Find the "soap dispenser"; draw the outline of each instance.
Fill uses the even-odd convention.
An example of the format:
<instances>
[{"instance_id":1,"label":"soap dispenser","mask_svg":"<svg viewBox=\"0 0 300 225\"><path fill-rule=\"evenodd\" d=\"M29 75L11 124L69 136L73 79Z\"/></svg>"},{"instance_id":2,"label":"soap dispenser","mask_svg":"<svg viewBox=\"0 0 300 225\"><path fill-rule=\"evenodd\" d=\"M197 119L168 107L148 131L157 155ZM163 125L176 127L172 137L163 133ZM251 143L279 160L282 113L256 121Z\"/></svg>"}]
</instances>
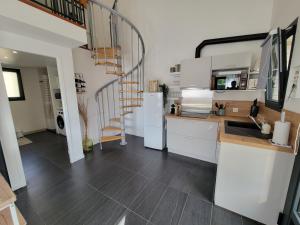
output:
<instances>
[{"instance_id":1,"label":"soap dispenser","mask_svg":"<svg viewBox=\"0 0 300 225\"><path fill-rule=\"evenodd\" d=\"M258 115L259 109L259 105L258 107L257 102L258 104L257 99L255 99L252 106L251 107L250 112L250 116L255 117Z\"/></svg>"}]
</instances>

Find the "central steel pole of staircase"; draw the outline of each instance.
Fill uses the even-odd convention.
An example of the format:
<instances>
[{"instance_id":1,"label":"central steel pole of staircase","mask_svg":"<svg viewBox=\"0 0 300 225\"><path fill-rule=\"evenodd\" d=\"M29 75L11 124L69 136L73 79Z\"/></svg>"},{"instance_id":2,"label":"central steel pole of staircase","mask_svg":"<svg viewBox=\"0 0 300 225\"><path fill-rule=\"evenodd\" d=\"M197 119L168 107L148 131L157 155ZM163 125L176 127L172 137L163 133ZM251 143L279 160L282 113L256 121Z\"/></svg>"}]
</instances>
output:
<instances>
[{"instance_id":1,"label":"central steel pole of staircase","mask_svg":"<svg viewBox=\"0 0 300 225\"><path fill-rule=\"evenodd\" d=\"M125 77L121 76L119 78L119 99L120 111L120 115L121 133L121 138L122 136L121 143L119 144L123 145L127 145L126 139L125 126L125 119L124 102L126 101L121 101L121 99L124 99L124 91L123 84L124 78ZM123 69L125 68L125 64L124 60L123 49L120 49L121 55L121 64ZM121 26L120 30L123 30L123 19L121 22Z\"/></svg>"}]
</instances>

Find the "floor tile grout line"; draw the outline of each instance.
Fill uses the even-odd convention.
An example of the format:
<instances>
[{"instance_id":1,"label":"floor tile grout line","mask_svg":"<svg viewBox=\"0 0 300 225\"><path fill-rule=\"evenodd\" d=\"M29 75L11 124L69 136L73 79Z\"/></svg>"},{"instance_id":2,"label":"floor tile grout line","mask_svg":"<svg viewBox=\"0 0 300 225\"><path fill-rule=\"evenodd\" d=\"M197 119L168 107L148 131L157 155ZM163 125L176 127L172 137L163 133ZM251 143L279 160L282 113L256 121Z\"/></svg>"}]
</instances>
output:
<instances>
[{"instance_id":1,"label":"floor tile grout line","mask_svg":"<svg viewBox=\"0 0 300 225\"><path fill-rule=\"evenodd\" d=\"M184 206L181 213L178 223L178 225L180 225L184 212L185 209L190 196L190 195L188 192L186 200L184 204Z\"/></svg>"},{"instance_id":2,"label":"floor tile grout line","mask_svg":"<svg viewBox=\"0 0 300 225\"><path fill-rule=\"evenodd\" d=\"M128 184L128 182L138 176L138 175L144 178L148 181L153 181L164 185L165 190L161 193L162 195L159 199L157 204L154 205L155 207L150 218L154 218L154 213L157 209L161 203L169 187L171 189L170 182L164 182L164 180L157 181L157 175L152 177L153 173L150 171L150 177L148 171L143 169L145 167L150 168L152 164L150 161L143 164L144 159L140 158L142 152L132 152L132 150L127 152L137 155L136 159L141 161L137 164L132 161L126 164L125 159L121 157L128 157L127 153L125 154L121 154L119 158L118 154L123 150L127 151L127 149L118 149L113 151L115 153L115 156L111 157L107 154L95 154L95 157L91 158L87 160L83 159L89 164L94 162L97 164L105 161L112 165L116 166L125 172L128 171L133 175L126 179L122 186L122 187ZM44 152L46 153L36 155L39 157L49 162L49 166L53 165L56 168L63 170L68 176L62 181L60 183L64 182L67 180L71 180L75 179L74 182L77 182L77 177L71 174L75 174L70 169L65 162L67 162L64 157L62 162L59 158L53 157L52 156L51 152ZM83 182L83 184L92 189L100 193L104 196L121 206L125 209L142 219L148 224L152 224L151 220L145 218L129 208L130 204L128 207L122 203L118 201L115 197L111 197L103 192L98 190L95 186L88 182ZM192 191L187 192L183 191L179 188L173 188L176 190L187 194L179 220L181 222L187 204L188 198L192 196ZM145 183L139 191L137 191L135 197L128 199L131 201L135 201L141 194L149 184ZM211 206L211 216L213 213L213 206L211 201L201 198L201 201L209 203ZM116 162L122 162L122 167ZM141 168L137 170L133 170L134 167ZM151 159L156 158L149 154ZM212 215L209 222L212 223ZM171 160L171 169L173 164ZM241 216L242 223L244 222ZM147 173L140 173L144 171ZM117 160L113 160L114 157ZM196 192L193 193L196 194Z\"/></svg>"},{"instance_id":3,"label":"floor tile grout line","mask_svg":"<svg viewBox=\"0 0 300 225\"><path fill-rule=\"evenodd\" d=\"M132 210L122 203L111 197L104 193L100 191L96 188L95 187L90 185L91 184L87 184L92 188L99 193L113 201L120 205L130 212L134 214L147 222L151 222L139 214Z\"/></svg>"},{"instance_id":4,"label":"floor tile grout line","mask_svg":"<svg viewBox=\"0 0 300 225\"><path fill-rule=\"evenodd\" d=\"M166 186L166 187L163 194L162 195L159 200L156 204L149 218L149 220L150 222L153 216L161 201L165 195L168 189L168 186Z\"/></svg>"},{"instance_id":5,"label":"floor tile grout line","mask_svg":"<svg viewBox=\"0 0 300 225\"><path fill-rule=\"evenodd\" d=\"M114 165L120 168L128 171L129 172L140 175L146 178L151 179L147 177L142 174L138 173L140 172L135 171L132 169L130 169L124 166L120 165L112 160L108 159L104 157L103 160L113 164Z\"/></svg>"},{"instance_id":6,"label":"floor tile grout line","mask_svg":"<svg viewBox=\"0 0 300 225\"><path fill-rule=\"evenodd\" d=\"M210 219L210 225L212 225L213 216L214 208L214 204L211 204L211 208Z\"/></svg>"},{"instance_id":7,"label":"floor tile grout line","mask_svg":"<svg viewBox=\"0 0 300 225\"><path fill-rule=\"evenodd\" d=\"M143 192L146 188L148 184L150 184L151 181L149 180L150 179L144 178L148 180L146 182L140 191L133 199L130 204L131 205L137 200L135 199L139 199L138 198Z\"/></svg>"},{"instance_id":8,"label":"floor tile grout line","mask_svg":"<svg viewBox=\"0 0 300 225\"><path fill-rule=\"evenodd\" d=\"M64 171L62 172L66 172L64 168L63 168L59 165L54 162L46 156L40 153L37 153L38 156L45 160L47 160L47 161L58 169Z\"/></svg>"},{"instance_id":9,"label":"floor tile grout line","mask_svg":"<svg viewBox=\"0 0 300 225\"><path fill-rule=\"evenodd\" d=\"M149 184L151 184L151 182L155 182L162 185L166 187L166 190L168 188L167 185L160 182L156 181L152 179L149 179L148 185ZM140 208L139 207L142 203L143 202L139 203L136 207L136 208ZM153 190L151 190L150 193L147 194L146 197L150 195L151 194ZM135 200L139 197L142 192L140 192ZM146 189L146 185L147 186L146 184L143 190Z\"/></svg>"},{"instance_id":10,"label":"floor tile grout line","mask_svg":"<svg viewBox=\"0 0 300 225\"><path fill-rule=\"evenodd\" d=\"M212 199L212 201L211 201L199 196L197 196L190 191L188 192L181 191L183 192L196 197L199 198L200 198L201 201L206 202L204 203L214 204ZM176 189L175 187L174 189Z\"/></svg>"}]
</instances>

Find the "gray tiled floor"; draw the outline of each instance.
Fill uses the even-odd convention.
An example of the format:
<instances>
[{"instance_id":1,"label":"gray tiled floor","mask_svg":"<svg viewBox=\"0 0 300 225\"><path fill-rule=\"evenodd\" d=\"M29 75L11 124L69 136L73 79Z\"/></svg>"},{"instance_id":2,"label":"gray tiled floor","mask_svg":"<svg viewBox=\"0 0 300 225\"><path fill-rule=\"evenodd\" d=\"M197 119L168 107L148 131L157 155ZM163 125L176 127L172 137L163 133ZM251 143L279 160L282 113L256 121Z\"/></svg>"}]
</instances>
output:
<instances>
[{"instance_id":1,"label":"gray tiled floor","mask_svg":"<svg viewBox=\"0 0 300 225\"><path fill-rule=\"evenodd\" d=\"M21 153L28 186L21 190L17 191L17 204L27 220L29 225L113 225L240 225L254 225L258 223L213 205L213 196L216 172L216 166L208 163L158 151L143 148L143 139L128 135L128 145L121 147L118 142L105 144L104 151L95 150L84 159L70 165L65 138L48 132L42 132L28 136L34 143L22 147Z\"/></svg>"}]
</instances>

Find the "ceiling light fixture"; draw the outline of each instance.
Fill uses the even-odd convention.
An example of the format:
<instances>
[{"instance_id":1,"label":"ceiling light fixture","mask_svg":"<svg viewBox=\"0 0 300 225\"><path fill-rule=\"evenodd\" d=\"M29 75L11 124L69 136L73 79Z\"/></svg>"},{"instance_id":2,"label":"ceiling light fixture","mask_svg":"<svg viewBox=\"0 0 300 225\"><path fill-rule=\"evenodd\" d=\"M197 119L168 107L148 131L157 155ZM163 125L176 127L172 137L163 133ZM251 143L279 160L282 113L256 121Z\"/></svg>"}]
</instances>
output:
<instances>
[{"instance_id":1,"label":"ceiling light fixture","mask_svg":"<svg viewBox=\"0 0 300 225\"><path fill-rule=\"evenodd\" d=\"M13 50L13 53L15 54L19 53L17 51Z\"/></svg>"},{"instance_id":2,"label":"ceiling light fixture","mask_svg":"<svg viewBox=\"0 0 300 225\"><path fill-rule=\"evenodd\" d=\"M4 59L8 59L8 56L4 56Z\"/></svg>"}]
</instances>

